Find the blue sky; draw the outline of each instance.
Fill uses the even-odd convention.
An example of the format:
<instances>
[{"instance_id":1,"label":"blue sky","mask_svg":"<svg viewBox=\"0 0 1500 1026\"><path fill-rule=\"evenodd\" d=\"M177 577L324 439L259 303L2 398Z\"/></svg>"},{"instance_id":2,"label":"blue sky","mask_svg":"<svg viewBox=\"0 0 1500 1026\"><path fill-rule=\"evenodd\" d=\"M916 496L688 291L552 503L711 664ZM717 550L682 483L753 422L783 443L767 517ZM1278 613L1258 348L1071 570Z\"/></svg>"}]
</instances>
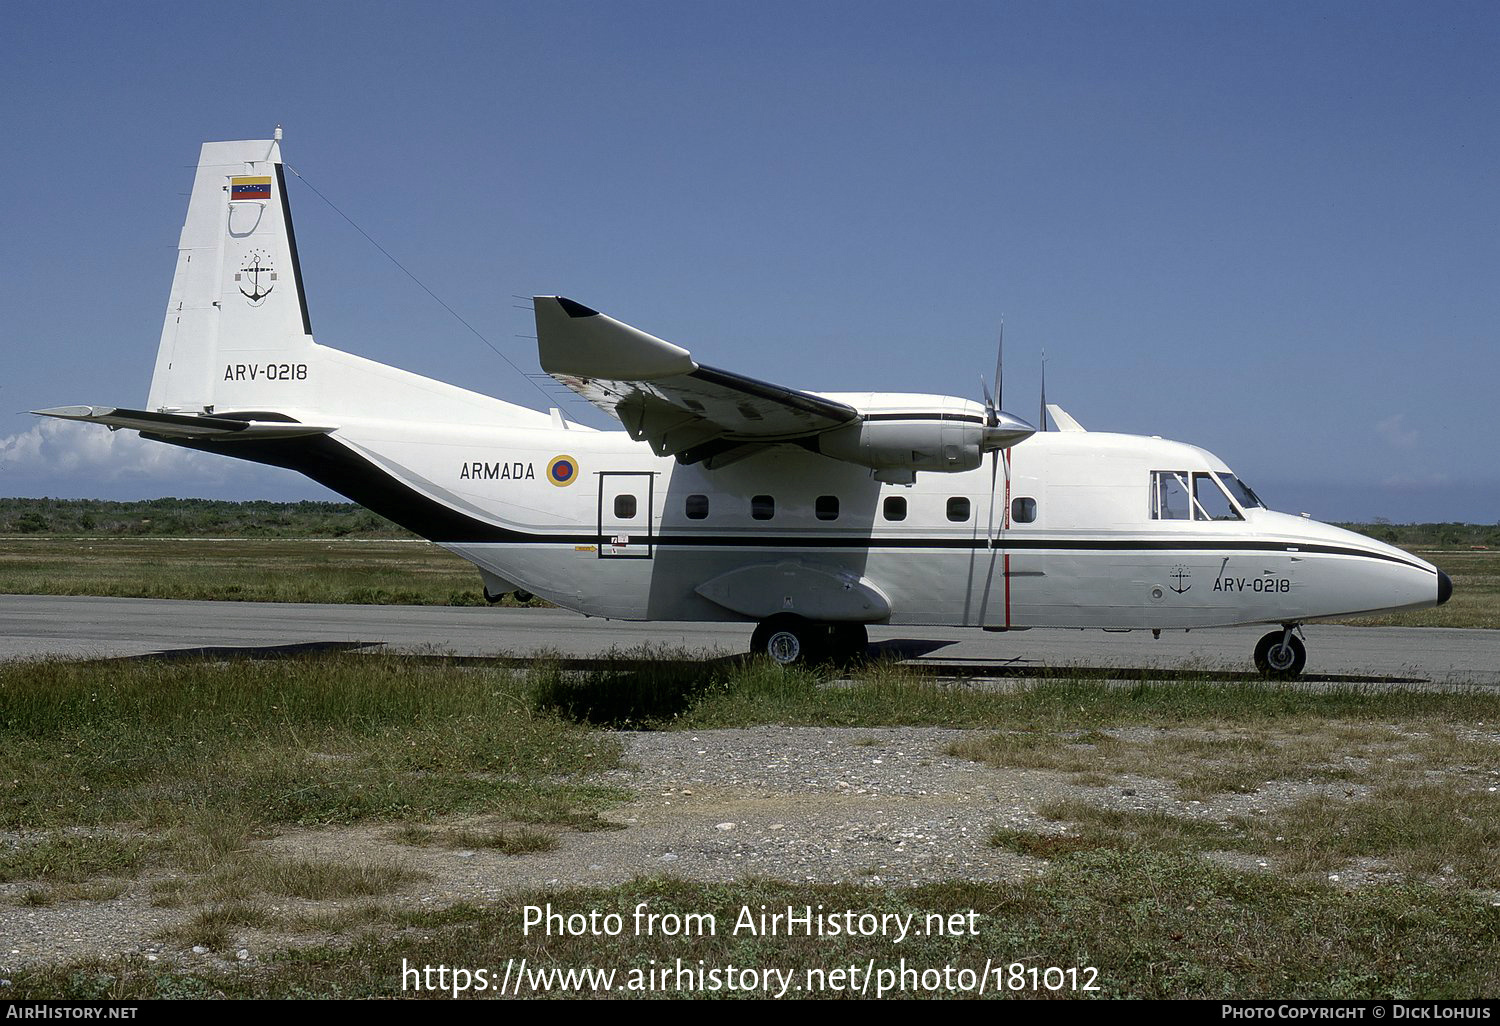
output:
<instances>
[{"instance_id":1,"label":"blue sky","mask_svg":"<svg viewBox=\"0 0 1500 1026\"><path fill-rule=\"evenodd\" d=\"M1222 456L1275 507L1332 519L1500 521L1494 404L1500 361L1500 8L1491 3L509 3L165 5L10 3L0 52L1 126L11 151L4 210L12 250L0 299L0 495L327 497L295 475L186 453L75 425L42 425L23 411L66 403L143 404L198 146L204 139L261 138L283 123L285 159L526 371L537 371L530 315L514 295L563 293L691 349L705 363L812 390L924 391L977 396L1003 313L1007 337L1006 408L1035 420L1040 349L1047 350L1048 394L1089 428L1156 434L1198 443ZM548 402L295 179L290 187L314 331L320 342L533 406Z\"/></svg>"}]
</instances>

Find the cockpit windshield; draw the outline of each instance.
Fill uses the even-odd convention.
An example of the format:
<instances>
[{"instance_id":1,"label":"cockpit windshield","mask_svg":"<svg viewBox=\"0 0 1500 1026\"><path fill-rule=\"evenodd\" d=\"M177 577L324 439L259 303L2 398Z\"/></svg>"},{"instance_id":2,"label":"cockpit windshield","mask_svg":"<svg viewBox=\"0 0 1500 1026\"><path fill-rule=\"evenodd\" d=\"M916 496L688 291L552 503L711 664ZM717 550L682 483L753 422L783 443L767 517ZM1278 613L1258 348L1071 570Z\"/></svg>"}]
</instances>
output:
<instances>
[{"instance_id":1,"label":"cockpit windshield","mask_svg":"<svg viewBox=\"0 0 1500 1026\"><path fill-rule=\"evenodd\" d=\"M1218 473L1218 479L1242 508L1267 508L1254 491L1233 475L1228 473Z\"/></svg>"},{"instance_id":2,"label":"cockpit windshield","mask_svg":"<svg viewBox=\"0 0 1500 1026\"><path fill-rule=\"evenodd\" d=\"M1232 521L1243 519L1223 489L1216 483L1215 476L1208 472L1170 471L1153 471L1152 476L1152 520Z\"/></svg>"}]
</instances>

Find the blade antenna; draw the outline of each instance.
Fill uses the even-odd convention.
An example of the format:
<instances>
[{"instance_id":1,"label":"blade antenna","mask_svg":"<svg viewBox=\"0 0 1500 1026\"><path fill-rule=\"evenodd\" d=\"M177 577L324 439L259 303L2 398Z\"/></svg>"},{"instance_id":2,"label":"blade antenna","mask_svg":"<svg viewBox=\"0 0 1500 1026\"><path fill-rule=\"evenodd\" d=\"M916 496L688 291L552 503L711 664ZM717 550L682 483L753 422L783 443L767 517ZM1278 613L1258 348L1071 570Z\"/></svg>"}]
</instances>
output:
<instances>
[{"instance_id":1,"label":"blade antenna","mask_svg":"<svg viewBox=\"0 0 1500 1026\"><path fill-rule=\"evenodd\" d=\"M1040 409L1039 430L1043 431L1047 431L1047 412L1045 392L1045 381L1046 357L1044 348L1041 352L1041 398Z\"/></svg>"}]
</instances>

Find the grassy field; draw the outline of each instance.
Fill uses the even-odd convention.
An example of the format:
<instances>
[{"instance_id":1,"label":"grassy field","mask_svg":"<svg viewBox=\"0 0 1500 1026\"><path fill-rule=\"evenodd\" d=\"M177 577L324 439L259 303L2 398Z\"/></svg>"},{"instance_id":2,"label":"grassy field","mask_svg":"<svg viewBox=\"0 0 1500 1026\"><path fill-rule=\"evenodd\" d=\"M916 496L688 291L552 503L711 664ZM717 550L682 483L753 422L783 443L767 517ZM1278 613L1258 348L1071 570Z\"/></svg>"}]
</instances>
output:
<instances>
[{"instance_id":1,"label":"grassy field","mask_svg":"<svg viewBox=\"0 0 1500 1026\"><path fill-rule=\"evenodd\" d=\"M31 908L143 893L186 916L161 942L224 951L246 927L282 936L282 950L246 968L212 961L122 959L13 971L7 997L389 996L401 993L401 962L500 968L511 958L545 966L635 969L676 960L791 970L906 963L980 971L988 958L1031 966L1098 966L1104 997L1470 997L1500 993L1500 696L1179 680L1113 687L1064 677L998 692L943 687L878 663L837 684L760 663L660 652L623 653L610 665L582 672L546 662L527 672L440 660L345 654L261 662L16 663L0 666L0 878L15 896L0 918ZM761 880L710 886L657 877L607 889L555 888L484 904L421 909L391 899L423 882L390 864L277 858L264 841L305 824L383 824L403 844L544 852L574 831L600 829L625 793L598 783L597 771L619 766L619 743L602 726L692 730L772 723L873 727L912 723L972 728L952 752L981 764L1048 774L1071 784L1071 798L1040 803L1038 830L978 822L996 847L1037 857L1040 873L1005 885L956 881L912 889ZM741 905L980 914L977 933L914 939L901 947L855 938L524 936L521 904L629 913L644 899L655 911L712 912L727 924ZM1170 802L1151 811L1129 807L1120 796L1164 788ZM1196 813L1240 795L1259 796L1258 811Z\"/></svg>"},{"instance_id":2,"label":"grassy field","mask_svg":"<svg viewBox=\"0 0 1500 1026\"><path fill-rule=\"evenodd\" d=\"M38 535L0 539L0 591L13 594L43 594L243 601L449 605L484 605L480 576L471 564L428 542L391 539L297 539L271 538L183 539L90 537L77 539Z\"/></svg>"},{"instance_id":3,"label":"grassy field","mask_svg":"<svg viewBox=\"0 0 1500 1026\"><path fill-rule=\"evenodd\" d=\"M432 544L414 540L370 538L234 538L76 537L36 534L0 537L0 592L14 594L64 594L217 600L448 605L479 605L484 603L478 572L468 563ZM1360 625L1500 628L1500 549L1419 549L1416 553L1442 567L1454 579L1454 595L1446 605L1422 611L1348 621Z\"/></svg>"}]
</instances>

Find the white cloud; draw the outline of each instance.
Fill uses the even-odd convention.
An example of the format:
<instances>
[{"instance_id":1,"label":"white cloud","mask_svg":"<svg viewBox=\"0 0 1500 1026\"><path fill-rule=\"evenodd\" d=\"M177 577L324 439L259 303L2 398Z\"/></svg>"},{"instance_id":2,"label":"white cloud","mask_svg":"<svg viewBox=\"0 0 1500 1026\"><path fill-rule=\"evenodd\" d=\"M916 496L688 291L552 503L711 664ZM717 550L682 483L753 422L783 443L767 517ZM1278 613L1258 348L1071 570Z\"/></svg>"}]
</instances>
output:
<instances>
[{"instance_id":1,"label":"white cloud","mask_svg":"<svg viewBox=\"0 0 1500 1026\"><path fill-rule=\"evenodd\" d=\"M1399 449L1410 450L1415 448L1419 438L1419 431L1415 428L1406 426L1406 414L1396 413L1375 424L1375 432L1382 437L1392 446Z\"/></svg>"},{"instance_id":2,"label":"white cloud","mask_svg":"<svg viewBox=\"0 0 1500 1026\"><path fill-rule=\"evenodd\" d=\"M99 426L42 418L24 431L0 439L0 494L66 496L128 499L175 495L241 499L256 498L291 499L332 497L325 489L293 472L143 439L129 428L113 432Z\"/></svg>"},{"instance_id":3,"label":"white cloud","mask_svg":"<svg viewBox=\"0 0 1500 1026\"><path fill-rule=\"evenodd\" d=\"M190 478L213 484L222 483L229 475L223 459L179 447L145 440L132 430L112 431L96 426L49 419L38 421L28 430L0 440L0 466L6 473L34 477L83 478L110 483L125 481L155 482Z\"/></svg>"},{"instance_id":4,"label":"white cloud","mask_svg":"<svg viewBox=\"0 0 1500 1026\"><path fill-rule=\"evenodd\" d=\"M1407 474L1397 474L1386 477L1381 483L1384 488L1395 491L1420 492L1449 486L1453 482L1449 474L1437 472L1423 474L1418 472Z\"/></svg>"}]
</instances>

